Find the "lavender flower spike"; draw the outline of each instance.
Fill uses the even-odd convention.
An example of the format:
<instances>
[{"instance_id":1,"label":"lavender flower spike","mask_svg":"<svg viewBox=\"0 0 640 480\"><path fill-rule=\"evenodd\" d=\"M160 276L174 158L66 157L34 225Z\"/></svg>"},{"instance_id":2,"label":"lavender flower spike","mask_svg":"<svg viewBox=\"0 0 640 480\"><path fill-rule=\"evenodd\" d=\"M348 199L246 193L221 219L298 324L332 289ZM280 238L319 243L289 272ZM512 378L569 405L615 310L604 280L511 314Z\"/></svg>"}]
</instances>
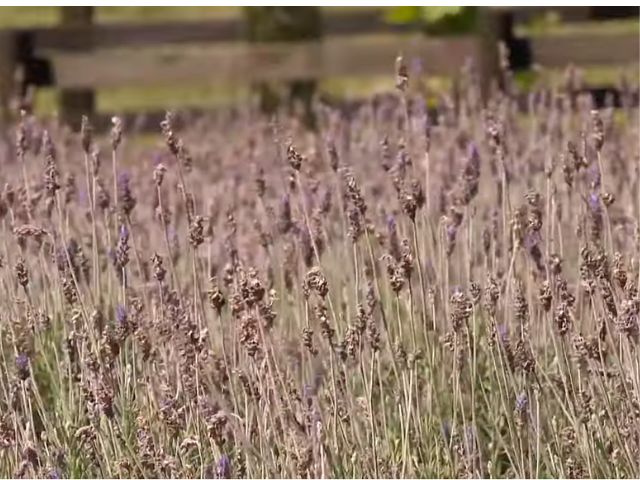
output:
<instances>
[{"instance_id":1,"label":"lavender flower spike","mask_svg":"<svg viewBox=\"0 0 640 480\"><path fill-rule=\"evenodd\" d=\"M217 463L216 470L216 478L223 479L227 479L231 478L231 462L229 458L226 454L223 454Z\"/></svg>"}]
</instances>

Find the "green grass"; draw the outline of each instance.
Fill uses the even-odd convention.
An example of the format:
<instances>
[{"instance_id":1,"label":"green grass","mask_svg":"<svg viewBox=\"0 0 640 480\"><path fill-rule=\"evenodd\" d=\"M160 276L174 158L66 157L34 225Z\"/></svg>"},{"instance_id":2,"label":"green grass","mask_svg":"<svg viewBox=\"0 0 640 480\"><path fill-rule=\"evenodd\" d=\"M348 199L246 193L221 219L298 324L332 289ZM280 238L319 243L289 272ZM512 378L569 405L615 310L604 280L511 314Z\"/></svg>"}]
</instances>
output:
<instances>
[{"instance_id":1,"label":"green grass","mask_svg":"<svg viewBox=\"0 0 640 480\"><path fill-rule=\"evenodd\" d=\"M149 111L167 108L181 108L198 107L203 108L230 105L248 98L248 88L228 85L197 85L171 86L123 87L97 90L97 111L110 112L121 112ZM57 90L49 88L37 90L35 108L40 114L50 114L56 111L57 105Z\"/></svg>"},{"instance_id":2,"label":"green grass","mask_svg":"<svg viewBox=\"0 0 640 480\"><path fill-rule=\"evenodd\" d=\"M97 110L101 112L136 112L186 108L215 108L227 106L248 100L250 96L249 86L210 84L136 87L132 86L97 90ZM380 92L389 91L393 82L388 77L380 76L370 77L338 77L321 81L319 85L320 92L339 99L361 99ZM615 68L607 67L591 67L584 69L584 80L587 85L616 85L624 72L631 81L637 78L637 65L628 65ZM521 90L528 90L541 81L552 86L563 80L564 70L546 70L542 72L529 71L515 73L515 82ZM38 114L49 115L55 112L57 107L57 90L49 88L44 88L37 91L35 99L35 109ZM424 79L431 92L445 92L451 87L451 78L432 76Z\"/></svg>"}]
</instances>

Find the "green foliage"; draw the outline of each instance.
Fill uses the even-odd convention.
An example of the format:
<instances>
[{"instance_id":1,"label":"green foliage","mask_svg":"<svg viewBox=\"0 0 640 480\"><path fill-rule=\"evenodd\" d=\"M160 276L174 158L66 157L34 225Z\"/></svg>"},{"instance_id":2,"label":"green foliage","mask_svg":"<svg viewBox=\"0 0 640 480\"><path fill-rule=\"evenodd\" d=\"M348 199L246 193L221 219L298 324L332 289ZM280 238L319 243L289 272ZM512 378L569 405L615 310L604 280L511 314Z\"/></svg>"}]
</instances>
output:
<instances>
[{"instance_id":1,"label":"green foliage","mask_svg":"<svg viewBox=\"0 0 640 480\"><path fill-rule=\"evenodd\" d=\"M446 6L402 6L389 9L387 16L387 20L394 23L417 23L422 25L426 33L441 35L465 33L472 31L475 25L476 13L476 7Z\"/></svg>"}]
</instances>

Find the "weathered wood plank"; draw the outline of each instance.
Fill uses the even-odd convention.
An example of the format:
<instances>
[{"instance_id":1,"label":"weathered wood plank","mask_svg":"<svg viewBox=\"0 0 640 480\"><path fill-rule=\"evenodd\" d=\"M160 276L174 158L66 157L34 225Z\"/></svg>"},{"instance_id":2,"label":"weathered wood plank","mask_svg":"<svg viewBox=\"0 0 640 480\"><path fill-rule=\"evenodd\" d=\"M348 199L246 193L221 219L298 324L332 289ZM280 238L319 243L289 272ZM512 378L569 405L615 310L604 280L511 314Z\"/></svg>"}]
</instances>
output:
<instances>
[{"instance_id":1,"label":"weathered wood plank","mask_svg":"<svg viewBox=\"0 0 640 480\"><path fill-rule=\"evenodd\" d=\"M79 128L82 115L92 115L95 109L95 93L92 88L83 88L83 86L71 86L68 88L61 84L62 89L59 93L59 97L60 111L63 121L75 128ZM62 7L61 28L65 28L74 29L78 28L91 29L93 24L95 10L94 7L86 6L81 7ZM89 42L85 43L77 43L72 46L74 51L81 52L85 55L89 55L93 45Z\"/></svg>"},{"instance_id":2,"label":"weathered wood plank","mask_svg":"<svg viewBox=\"0 0 640 480\"><path fill-rule=\"evenodd\" d=\"M500 39L501 29L501 11L491 8L483 8L478 12L477 21L477 26L479 46L477 58L479 65L482 97L485 99L489 98L491 91L492 83L496 78L499 72L499 50L498 43Z\"/></svg>"},{"instance_id":3,"label":"weathered wood plank","mask_svg":"<svg viewBox=\"0 0 640 480\"><path fill-rule=\"evenodd\" d=\"M588 35L572 36L532 37L531 42L534 62L545 67L563 67L571 63L578 66L623 64L638 63L640 56L640 37L636 34L621 34L619 35L604 35L598 36Z\"/></svg>"},{"instance_id":4,"label":"weathered wood plank","mask_svg":"<svg viewBox=\"0 0 640 480\"><path fill-rule=\"evenodd\" d=\"M147 50L106 51L92 54L66 53L53 58L58 85L66 87L110 87L134 84L141 85L201 81L214 81L246 82L260 80L288 80L297 78L391 74L395 57L401 52L409 59L421 59L425 73L448 75L457 73L466 59L476 54L476 38L464 37L443 39L427 38L420 35L377 35L377 36L330 38L321 42L257 45L234 43L203 49L181 49L175 52L151 52Z\"/></svg>"},{"instance_id":5,"label":"weathered wood plank","mask_svg":"<svg viewBox=\"0 0 640 480\"><path fill-rule=\"evenodd\" d=\"M391 73L391 66L396 55L401 52L408 58L416 58L421 60L427 73L445 75L456 74L466 58L475 55L480 47L476 38L466 37L439 39L419 35L377 35L357 37L336 37L313 43L254 45L239 43L221 44L211 48L193 48L176 51L110 50L90 54L80 53L64 53L53 58L58 85L62 87L111 87L132 84L145 85L200 81L228 81L287 80L306 77L357 76ZM640 55L638 37L632 34L600 36L596 41L593 36L575 37L532 38L534 62L546 67L563 67L570 63L579 66L636 63Z\"/></svg>"}]
</instances>

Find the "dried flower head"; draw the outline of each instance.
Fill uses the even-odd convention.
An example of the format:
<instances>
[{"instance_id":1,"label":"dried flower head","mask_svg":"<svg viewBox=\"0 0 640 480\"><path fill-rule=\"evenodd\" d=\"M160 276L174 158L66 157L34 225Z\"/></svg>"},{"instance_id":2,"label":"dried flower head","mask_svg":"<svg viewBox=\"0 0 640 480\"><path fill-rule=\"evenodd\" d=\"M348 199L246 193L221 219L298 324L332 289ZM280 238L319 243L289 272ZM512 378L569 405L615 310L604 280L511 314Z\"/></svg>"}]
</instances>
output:
<instances>
[{"instance_id":1,"label":"dried flower head","mask_svg":"<svg viewBox=\"0 0 640 480\"><path fill-rule=\"evenodd\" d=\"M397 89L404 93L407 89L409 80L408 69L406 64L402 55L400 55L396 58L395 65L395 76L396 80L395 84Z\"/></svg>"},{"instance_id":2,"label":"dried flower head","mask_svg":"<svg viewBox=\"0 0 640 480\"><path fill-rule=\"evenodd\" d=\"M81 138L81 142L84 153L88 155L91 151L91 147L93 143L93 128L91 125L87 116L82 116L81 125L81 133L80 131Z\"/></svg>"},{"instance_id":3,"label":"dried flower head","mask_svg":"<svg viewBox=\"0 0 640 480\"><path fill-rule=\"evenodd\" d=\"M598 152L601 151L604 144L604 125L601 116L597 110L591 110L592 130L592 136L594 147Z\"/></svg>"},{"instance_id":4,"label":"dried flower head","mask_svg":"<svg viewBox=\"0 0 640 480\"><path fill-rule=\"evenodd\" d=\"M153 179L156 186L159 187L162 185L166 171L167 170L164 164L163 163L159 163L155 166L153 174Z\"/></svg>"},{"instance_id":5,"label":"dried flower head","mask_svg":"<svg viewBox=\"0 0 640 480\"><path fill-rule=\"evenodd\" d=\"M291 168L296 171L300 170L304 157L300 154L298 152L293 145L290 144L287 148L287 159Z\"/></svg>"},{"instance_id":6,"label":"dried flower head","mask_svg":"<svg viewBox=\"0 0 640 480\"><path fill-rule=\"evenodd\" d=\"M122 121L119 117L115 116L111 119L112 126L111 133L111 142L112 150L116 151L122 141L123 127Z\"/></svg>"}]
</instances>

